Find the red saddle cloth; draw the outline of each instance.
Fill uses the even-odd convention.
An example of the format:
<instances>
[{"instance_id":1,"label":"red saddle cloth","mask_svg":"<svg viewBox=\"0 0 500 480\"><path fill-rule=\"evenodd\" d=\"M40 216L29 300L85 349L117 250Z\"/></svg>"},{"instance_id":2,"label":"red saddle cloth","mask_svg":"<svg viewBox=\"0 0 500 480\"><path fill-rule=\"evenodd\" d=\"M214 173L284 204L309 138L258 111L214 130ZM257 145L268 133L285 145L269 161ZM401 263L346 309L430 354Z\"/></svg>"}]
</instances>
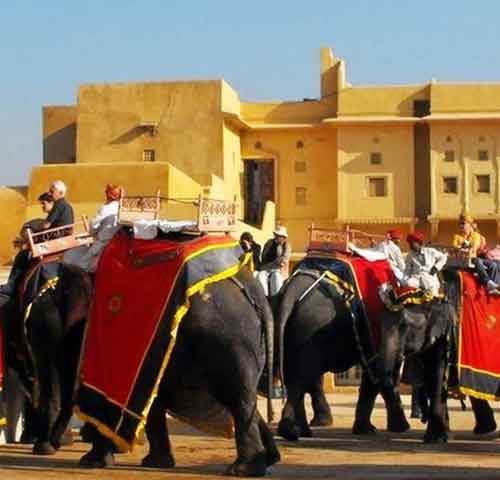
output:
<instances>
[{"instance_id":1,"label":"red saddle cloth","mask_svg":"<svg viewBox=\"0 0 500 480\"><path fill-rule=\"evenodd\" d=\"M235 275L244 264L238 242L228 236L201 236L187 241L155 240L140 240L132 238L124 232L119 232L107 246L99 262L95 283L95 294L87 329L83 355L80 367L80 387L76 397L77 412L83 419L92 423L104 434L122 448L130 450L140 434L175 345L176 334L182 318L189 309L189 299L206 285Z\"/></svg>"},{"instance_id":2,"label":"red saddle cloth","mask_svg":"<svg viewBox=\"0 0 500 480\"><path fill-rule=\"evenodd\" d=\"M460 387L464 394L490 400L499 400L500 394L500 297L489 295L486 289L481 285L476 277L470 273L462 271L458 273L461 281L460 289L459 318L460 325L459 332L459 359L458 363Z\"/></svg>"},{"instance_id":3,"label":"red saddle cloth","mask_svg":"<svg viewBox=\"0 0 500 480\"><path fill-rule=\"evenodd\" d=\"M362 309L365 317L365 322L368 327L372 342L373 355L378 349L380 341L380 315L384 311L385 307L379 295L379 290L380 286L386 283L396 284L395 277L388 261L386 260L369 261L361 257L345 257L337 260L348 266L355 284L358 298L361 302ZM365 345L364 348L368 352L369 345Z\"/></svg>"}]
</instances>

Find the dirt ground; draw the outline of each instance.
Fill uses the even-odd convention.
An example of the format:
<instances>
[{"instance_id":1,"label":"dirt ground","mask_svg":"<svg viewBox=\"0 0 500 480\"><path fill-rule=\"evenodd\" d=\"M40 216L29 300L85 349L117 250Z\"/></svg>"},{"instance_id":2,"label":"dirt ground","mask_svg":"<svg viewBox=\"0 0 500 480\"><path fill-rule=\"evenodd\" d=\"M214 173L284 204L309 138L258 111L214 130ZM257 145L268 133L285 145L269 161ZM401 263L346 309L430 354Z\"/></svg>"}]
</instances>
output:
<instances>
[{"instance_id":1,"label":"dirt ground","mask_svg":"<svg viewBox=\"0 0 500 480\"><path fill-rule=\"evenodd\" d=\"M447 445L429 446L421 444L423 428L419 421L412 420L412 432L404 434L388 434L384 431L385 423L385 411L378 402L373 421L381 431L377 436L369 438L352 436L350 432L356 398L355 394L335 393L328 397L334 412L334 427L315 429L315 437L295 443L278 441L283 460L269 470L268 477L279 479L303 479L328 478L344 480L413 479L500 479L500 441L496 435L488 440L476 438L471 432L474 423L471 410L461 411L458 402L451 401L451 415L453 438ZM172 441L177 463L175 470L157 471L140 468L139 463L146 450L145 446L139 448L131 454L117 455L116 466L106 470L84 470L77 467L77 460L89 449L85 443L77 442L71 447L66 447L54 457L36 457L31 455L29 446L19 445L0 446L0 478L9 480L30 479L49 479L152 480L169 478L176 479L208 479L220 478L224 473L226 466L235 459L234 441L204 435L176 421L169 420ZM260 407L264 408L264 402L260 401Z\"/></svg>"}]
</instances>

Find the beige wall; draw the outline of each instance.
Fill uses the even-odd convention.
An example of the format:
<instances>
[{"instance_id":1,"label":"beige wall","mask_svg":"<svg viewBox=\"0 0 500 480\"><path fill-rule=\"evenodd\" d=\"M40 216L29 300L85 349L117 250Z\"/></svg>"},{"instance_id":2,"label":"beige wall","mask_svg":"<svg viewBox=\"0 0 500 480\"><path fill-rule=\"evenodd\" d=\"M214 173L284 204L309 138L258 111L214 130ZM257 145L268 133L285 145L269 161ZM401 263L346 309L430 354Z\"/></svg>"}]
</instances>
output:
<instances>
[{"instance_id":1,"label":"beige wall","mask_svg":"<svg viewBox=\"0 0 500 480\"><path fill-rule=\"evenodd\" d=\"M142 153L144 149L155 149L156 162L168 162L192 177L209 172L223 176L221 94L221 81L201 81L199 82L179 82L85 85L80 87L78 97L78 126L77 159L79 163L112 162L143 162ZM138 127L141 122L158 122L158 133L154 136L145 133Z\"/></svg>"},{"instance_id":2,"label":"beige wall","mask_svg":"<svg viewBox=\"0 0 500 480\"><path fill-rule=\"evenodd\" d=\"M336 171L337 167L336 158L336 134L334 129L323 128L323 129L289 131L269 131L245 133L242 137L242 157L247 158L274 158L276 167L275 182L275 196L277 207L277 220L288 227L290 231L290 238L295 250L304 250L308 235L307 229L312 222L323 225L332 223L336 215L336 197L335 193L337 188ZM296 205L296 190L297 186L306 188L306 205ZM300 173L295 171L295 162L304 162L306 166L306 172ZM302 142L304 148L297 148L297 142ZM261 143L261 148L256 148L257 141Z\"/></svg>"},{"instance_id":3,"label":"beige wall","mask_svg":"<svg viewBox=\"0 0 500 480\"><path fill-rule=\"evenodd\" d=\"M500 154L499 150L500 138L500 130L498 123L478 122L439 122L431 125L431 160L433 167L434 206L433 215L439 217L448 217L456 216L465 211L477 216L485 217L494 215L498 212L500 191L499 186L499 176ZM458 177L458 194L446 194L443 190L443 180L445 176ZM491 193L477 193L476 175L489 175ZM489 161L478 161L478 150L487 150L489 154ZM447 150L455 152L455 162L445 162L444 157Z\"/></svg>"},{"instance_id":4,"label":"beige wall","mask_svg":"<svg viewBox=\"0 0 500 480\"><path fill-rule=\"evenodd\" d=\"M76 106L45 106L42 112L43 117L42 121L43 135L43 164L66 163L72 163L76 161L76 143L77 133L76 129L77 111Z\"/></svg>"},{"instance_id":5,"label":"beige wall","mask_svg":"<svg viewBox=\"0 0 500 480\"><path fill-rule=\"evenodd\" d=\"M415 86L357 87L346 88L340 91L339 98L339 116L374 115L382 115L413 116L414 100L429 100L429 89L427 86L417 85Z\"/></svg>"},{"instance_id":6,"label":"beige wall","mask_svg":"<svg viewBox=\"0 0 500 480\"><path fill-rule=\"evenodd\" d=\"M413 126L347 126L338 128L338 188L339 219L368 219L406 217L414 217L413 134ZM386 178L388 188L387 197L369 197L368 192L368 177L381 177ZM382 156L382 165L370 165L370 152L380 152Z\"/></svg>"},{"instance_id":7,"label":"beige wall","mask_svg":"<svg viewBox=\"0 0 500 480\"><path fill-rule=\"evenodd\" d=\"M431 85L431 91L432 113L471 112L500 112L500 83L485 83L465 84L437 83Z\"/></svg>"},{"instance_id":8,"label":"beige wall","mask_svg":"<svg viewBox=\"0 0 500 480\"><path fill-rule=\"evenodd\" d=\"M27 189L24 187L0 187L0 204L4 213L0 217L0 266L12 261L16 251L13 246L12 242L18 235L21 227L25 220L25 213Z\"/></svg>"}]
</instances>

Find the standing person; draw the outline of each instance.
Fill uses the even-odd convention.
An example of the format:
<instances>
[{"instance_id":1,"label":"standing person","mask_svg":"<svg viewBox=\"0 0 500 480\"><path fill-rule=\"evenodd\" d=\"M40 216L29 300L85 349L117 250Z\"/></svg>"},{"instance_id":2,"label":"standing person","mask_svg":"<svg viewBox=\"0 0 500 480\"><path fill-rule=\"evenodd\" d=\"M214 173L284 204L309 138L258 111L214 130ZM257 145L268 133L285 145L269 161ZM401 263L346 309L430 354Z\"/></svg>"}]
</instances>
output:
<instances>
[{"instance_id":1,"label":"standing person","mask_svg":"<svg viewBox=\"0 0 500 480\"><path fill-rule=\"evenodd\" d=\"M278 293L289 274L289 265L291 254L291 246L288 240L287 228L283 226L279 226L273 231L274 237L266 242L263 249L260 270L257 275L258 278L265 291L267 296L272 296Z\"/></svg>"},{"instance_id":2,"label":"standing person","mask_svg":"<svg viewBox=\"0 0 500 480\"><path fill-rule=\"evenodd\" d=\"M44 227L46 229L61 227L66 225L70 225L74 223L74 215L72 206L67 202L65 197L67 192L67 186L60 180L56 180L50 187L49 192L54 201L53 207L47 217Z\"/></svg>"},{"instance_id":3,"label":"standing person","mask_svg":"<svg viewBox=\"0 0 500 480\"><path fill-rule=\"evenodd\" d=\"M240 237L240 244L244 252L252 252L252 257L254 270L259 270L261 262L261 246L257 243L255 241L251 233L249 232L243 232Z\"/></svg>"},{"instance_id":4,"label":"standing person","mask_svg":"<svg viewBox=\"0 0 500 480\"><path fill-rule=\"evenodd\" d=\"M91 232L95 239L93 243L89 246L85 246L70 250L64 255L63 262L77 265L84 270L90 273L96 272L98 261L102 252L119 228L118 222L119 202L123 192L122 187L116 185L108 184L105 188L105 202L101 207L94 218L90 220L89 224Z\"/></svg>"},{"instance_id":5,"label":"standing person","mask_svg":"<svg viewBox=\"0 0 500 480\"><path fill-rule=\"evenodd\" d=\"M415 232L408 235L407 239L410 249L405 262L406 266L404 271L406 285L410 287L419 288L430 292L435 296L439 295L440 285L438 274L447 262L447 254L441 252L434 248L423 246L424 242L424 234L420 232Z\"/></svg>"}]
</instances>

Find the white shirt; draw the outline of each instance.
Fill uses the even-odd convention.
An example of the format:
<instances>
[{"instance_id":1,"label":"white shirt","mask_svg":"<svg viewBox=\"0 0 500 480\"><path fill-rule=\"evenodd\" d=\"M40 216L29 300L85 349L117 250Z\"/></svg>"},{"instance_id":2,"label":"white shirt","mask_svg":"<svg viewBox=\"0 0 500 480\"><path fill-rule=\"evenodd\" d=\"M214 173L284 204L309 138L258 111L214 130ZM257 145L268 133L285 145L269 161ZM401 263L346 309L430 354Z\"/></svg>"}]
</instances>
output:
<instances>
[{"instance_id":1,"label":"white shirt","mask_svg":"<svg viewBox=\"0 0 500 480\"><path fill-rule=\"evenodd\" d=\"M118 223L117 223L119 207L119 201L112 201L101 206L101 207L94 218L90 220L90 227L91 231L95 236L97 241L109 241L114 235L118 228Z\"/></svg>"},{"instance_id":2,"label":"white shirt","mask_svg":"<svg viewBox=\"0 0 500 480\"><path fill-rule=\"evenodd\" d=\"M422 247L420 253L417 253L411 249L406 258L405 276L410 277L423 274L429 274L431 269L434 267L439 271L443 268L447 260L447 254L439 251L439 250L429 247Z\"/></svg>"},{"instance_id":3,"label":"white shirt","mask_svg":"<svg viewBox=\"0 0 500 480\"><path fill-rule=\"evenodd\" d=\"M375 247L378 251L383 252L387 259L398 281L402 280L404 276L405 267L405 263L400 247L395 243L391 240L388 239L381 242Z\"/></svg>"}]
</instances>

